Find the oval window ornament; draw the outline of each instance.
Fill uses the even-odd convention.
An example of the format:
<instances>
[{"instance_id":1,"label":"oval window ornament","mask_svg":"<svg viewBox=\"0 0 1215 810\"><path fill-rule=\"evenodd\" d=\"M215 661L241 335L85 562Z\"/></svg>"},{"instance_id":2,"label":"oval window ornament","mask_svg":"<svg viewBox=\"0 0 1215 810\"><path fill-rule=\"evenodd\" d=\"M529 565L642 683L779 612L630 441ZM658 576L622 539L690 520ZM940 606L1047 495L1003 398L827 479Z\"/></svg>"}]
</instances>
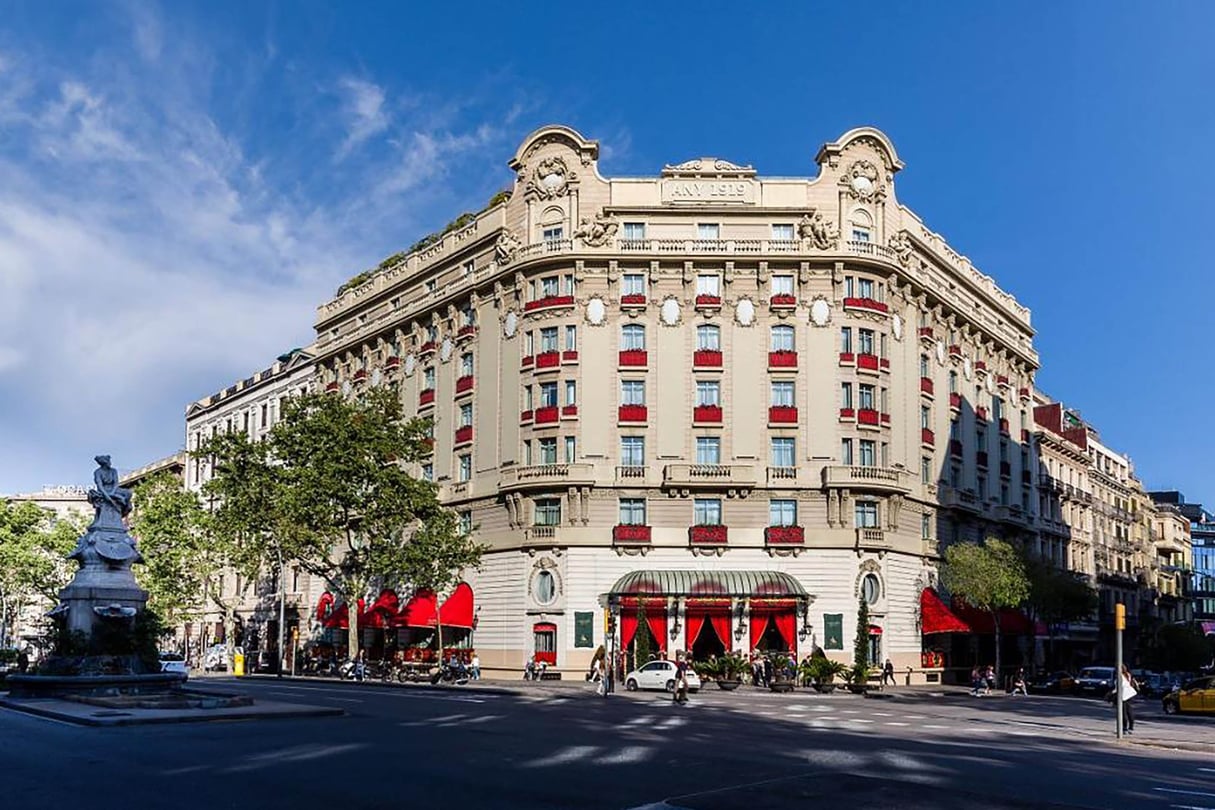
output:
<instances>
[{"instance_id":1,"label":"oval window ornament","mask_svg":"<svg viewBox=\"0 0 1215 810\"><path fill-rule=\"evenodd\" d=\"M817 326L826 326L830 320L830 307L826 299L822 298L818 298L811 303L810 310L810 319L813 324Z\"/></svg>"},{"instance_id":2,"label":"oval window ornament","mask_svg":"<svg viewBox=\"0 0 1215 810\"><path fill-rule=\"evenodd\" d=\"M680 308L678 302L672 298L668 298L663 303L661 307L661 318L663 323L668 326L673 326L679 323L680 319Z\"/></svg>"},{"instance_id":3,"label":"oval window ornament","mask_svg":"<svg viewBox=\"0 0 1215 810\"><path fill-rule=\"evenodd\" d=\"M415 355L411 353L406 356L404 363L404 372L407 377L413 375L416 367L416 360Z\"/></svg>"},{"instance_id":4,"label":"oval window ornament","mask_svg":"<svg viewBox=\"0 0 1215 810\"><path fill-rule=\"evenodd\" d=\"M505 316L503 322L503 330L505 337L510 338L514 336L517 328L517 317L514 311L508 311Z\"/></svg>"},{"instance_id":5,"label":"oval window ornament","mask_svg":"<svg viewBox=\"0 0 1215 810\"><path fill-rule=\"evenodd\" d=\"M902 340L903 336L903 322L901 316L895 313L892 320L892 328L894 336L896 340Z\"/></svg>"},{"instance_id":6,"label":"oval window ornament","mask_svg":"<svg viewBox=\"0 0 1215 810\"><path fill-rule=\"evenodd\" d=\"M744 326L749 326L754 323L755 315L755 308L753 303L748 299L742 299L737 302L735 309L735 316L738 323Z\"/></svg>"},{"instance_id":7,"label":"oval window ornament","mask_svg":"<svg viewBox=\"0 0 1215 810\"><path fill-rule=\"evenodd\" d=\"M606 315L606 307L603 300L597 297L593 297L587 302L586 313L586 320L593 325L599 325L603 323Z\"/></svg>"},{"instance_id":8,"label":"oval window ornament","mask_svg":"<svg viewBox=\"0 0 1215 810\"><path fill-rule=\"evenodd\" d=\"M441 345L440 352L440 357L443 362L449 361L453 351L453 344L451 338L446 338Z\"/></svg>"}]
</instances>

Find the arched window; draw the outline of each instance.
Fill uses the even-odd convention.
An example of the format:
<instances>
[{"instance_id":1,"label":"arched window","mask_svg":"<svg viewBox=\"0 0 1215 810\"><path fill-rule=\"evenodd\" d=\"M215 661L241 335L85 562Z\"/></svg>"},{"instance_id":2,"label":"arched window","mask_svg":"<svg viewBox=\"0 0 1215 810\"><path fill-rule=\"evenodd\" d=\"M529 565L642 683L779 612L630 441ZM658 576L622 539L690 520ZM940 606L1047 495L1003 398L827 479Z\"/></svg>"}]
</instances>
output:
<instances>
[{"instance_id":1,"label":"arched window","mask_svg":"<svg viewBox=\"0 0 1215 810\"><path fill-rule=\"evenodd\" d=\"M795 351L795 331L793 326L784 324L771 326L771 351Z\"/></svg>"},{"instance_id":2,"label":"arched window","mask_svg":"<svg viewBox=\"0 0 1215 810\"><path fill-rule=\"evenodd\" d=\"M873 220L869 213L863 209L858 208L852 212L850 218L851 233L850 240L857 242L869 242L873 241Z\"/></svg>"},{"instance_id":3,"label":"arched window","mask_svg":"<svg viewBox=\"0 0 1215 810\"><path fill-rule=\"evenodd\" d=\"M645 326L638 324L627 324L622 327L621 332L621 350L643 350L646 348L645 341Z\"/></svg>"},{"instance_id":4,"label":"arched window","mask_svg":"<svg viewBox=\"0 0 1215 810\"><path fill-rule=\"evenodd\" d=\"M697 349L719 351L720 349L720 329L717 325L709 324L704 324L697 327Z\"/></svg>"},{"instance_id":5,"label":"arched window","mask_svg":"<svg viewBox=\"0 0 1215 810\"><path fill-rule=\"evenodd\" d=\"M881 586L880 581L877 575L873 573L868 573L863 577L861 586L862 596L867 604L871 606L876 604L881 594Z\"/></svg>"}]
</instances>

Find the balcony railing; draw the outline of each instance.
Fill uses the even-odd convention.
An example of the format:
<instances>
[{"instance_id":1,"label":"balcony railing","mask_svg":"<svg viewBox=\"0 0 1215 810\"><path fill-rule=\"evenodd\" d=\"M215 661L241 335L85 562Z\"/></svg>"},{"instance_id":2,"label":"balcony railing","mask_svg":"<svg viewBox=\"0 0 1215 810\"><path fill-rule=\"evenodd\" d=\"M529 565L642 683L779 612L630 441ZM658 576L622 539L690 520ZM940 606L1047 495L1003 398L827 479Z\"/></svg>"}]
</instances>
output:
<instances>
[{"instance_id":1,"label":"balcony railing","mask_svg":"<svg viewBox=\"0 0 1215 810\"><path fill-rule=\"evenodd\" d=\"M766 469L768 486L775 487L789 487L798 485L799 475L798 467L794 466L770 466Z\"/></svg>"},{"instance_id":2,"label":"balcony railing","mask_svg":"<svg viewBox=\"0 0 1215 810\"><path fill-rule=\"evenodd\" d=\"M988 453L985 451L976 451L976 464L980 467L987 468L988 464Z\"/></svg>"},{"instance_id":3,"label":"balcony railing","mask_svg":"<svg viewBox=\"0 0 1215 810\"><path fill-rule=\"evenodd\" d=\"M562 418L573 418L578 416L578 406L575 404L561 406L561 414Z\"/></svg>"},{"instance_id":4,"label":"balcony railing","mask_svg":"<svg viewBox=\"0 0 1215 810\"><path fill-rule=\"evenodd\" d=\"M693 366L698 369L707 368L721 368L723 365L723 353L719 350L705 349L695 350L693 357Z\"/></svg>"},{"instance_id":5,"label":"balcony railing","mask_svg":"<svg viewBox=\"0 0 1215 810\"><path fill-rule=\"evenodd\" d=\"M648 409L646 405L620 405L618 411L618 421L632 423L644 423L648 421Z\"/></svg>"},{"instance_id":6,"label":"balcony railing","mask_svg":"<svg viewBox=\"0 0 1215 810\"><path fill-rule=\"evenodd\" d=\"M988 367L986 362L982 360L976 360L974 364L974 369L976 373L986 374L988 370Z\"/></svg>"},{"instance_id":7,"label":"balcony railing","mask_svg":"<svg viewBox=\"0 0 1215 810\"><path fill-rule=\"evenodd\" d=\"M644 465L622 465L616 467L616 477L617 481L626 482L643 482L647 475L647 467Z\"/></svg>"},{"instance_id":8,"label":"balcony railing","mask_svg":"<svg viewBox=\"0 0 1215 810\"><path fill-rule=\"evenodd\" d=\"M920 389L922 393L930 396L934 394L934 387L933 380L928 377L921 377L920 382Z\"/></svg>"},{"instance_id":9,"label":"balcony railing","mask_svg":"<svg viewBox=\"0 0 1215 810\"><path fill-rule=\"evenodd\" d=\"M856 410L853 408L841 408L839 411L839 417L840 421L856 421Z\"/></svg>"},{"instance_id":10,"label":"balcony railing","mask_svg":"<svg viewBox=\"0 0 1215 810\"><path fill-rule=\"evenodd\" d=\"M525 303L524 308L526 312L530 312L549 308L568 307L574 306L575 301L573 295L549 295Z\"/></svg>"},{"instance_id":11,"label":"balcony railing","mask_svg":"<svg viewBox=\"0 0 1215 810\"><path fill-rule=\"evenodd\" d=\"M909 472L900 469L874 466L854 465L847 466L834 465L823 467L823 486L830 488L841 488L898 492L909 492Z\"/></svg>"},{"instance_id":12,"label":"balcony railing","mask_svg":"<svg viewBox=\"0 0 1215 810\"><path fill-rule=\"evenodd\" d=\"M647 296L643 293L635 293L633 294L625 294L620 296L620 303L622 307L644 307L647 303Z\"/></svg>"},{"instance_id":13,"label":"balcony railing","mask_svg":"<svg viewBox=\"0 0 1215 810\"><path fill-rule=\"evenodd\" d=\"M1004 477L1011 477L1011 466L1010 462L1004 461L999 462L999 474Z\"/></svg>"},{"instance_id":14,"label":"balcony railing","mask_svg":"<svg viewBox=\"0 0 1215 810\"><path fill-rule=\"evenodd\" d=\"M872 527L859 527L855 529L857 546L861 548L876 548L880 549L889 548L890 544L886 537L885 533L881 529Z\"/></svg>"},{"instance_id":15,"label":"balcony railing","mask_svg":"<svg viewBox=\"0 0 1215 810\"><path fill-rule=\"evenodd\" d=\"M520 414L520 422L524 424L533 422L534 418L534 411L530 409L522 410Z\"/></svg>"},{"instance_id":16,"label":"balcony railing","mask_svg":"<svg viewBox=\"0 0 1215 810\"><path fill-rule=\"evenodd\" d=\"M455 388L457 393L462 393L473 390L474 384L474 375L465 375L457 378Z\"/></svg>"},{"instance_id":17,"label":"balcony railing","mask_svg":"<svg viewBox=\"0 0 1215 810\"><path fill-rule=\"evenodd\" d=\"M950 508L960 508L975 512L982 511L976 495L972 492L944 486L939 491L939 500L942 506Z\"/></svg>"},{"instance_id":18,"label":"balcony railing","mask_svg":"<svg viewBox=\"0 0 1215 810\"><path fill-rule=\"evenodd\" d=\"M558 406L544 406L539 408L535 409L534 420L536 424L549 424L558 423L560 416L560 412Z\"/></svg>"},{"instance_id":19,"label":"balcony railing","mask_svg":"<svg viewBox=\"0 0 1215 810\"><path fill-rule=\"evenodd\" d=\"M798 365L798 352L791 350L775 350L768 353L768 364L770 368L796 369Z\"/></svg>"},{"instance_id":20,"label":"balcony railing","mask_svg":"<svg viewBox=\"0 0 1215 810\"><path fill-rule=\"evenodd\" d=\"M533 486L537 487L557 485L590 484L594 479L594 465L582 463L572 464L547 464L527 466L506 467L501 470L500 489L515 489Z\"/></svg>"},{"instance_id":21,"label":"balcony railing","mask_svg":"<svg viewBox=\"0 0 1215 810\"><path fill-rule=\"evenodd\" d=\"M330 393L338 392L340 389L340 384L336 381L332 381L327 383L324 388L325 392Z\"/></svg>"},{"instance_id":22,"label":"balcony railing","mask_svg":"<svg viewBox=\"0 0 1215 810\"><path fill-rule=\"evenodd\" d=\"M724 525L703 525L689 527L689 541L691 545L725 545L728 540L728 528Z\"/></svg>"},{"instance_id":23,"label":"balcony railing","mask_svg":"<svg viewBox=\"0 0 1215 810\"><path fill-rule=\"evenodd\" d=\"M989 418L988 409L984 406L976 406L975 411L976 418L983 421L987 422Z\"/></svg>"},{"instance_id":24,"label":"balcony railing","mask_svg":"<svg viewBox=\"0 0 1215 810\"><path fill-rule=\"evenodd\" d=\"M435 398L435 389L430 388L419 391L419 407L433 405Z\"/></svg>"},{"instance_id":25,"label":"balcony railing","mask_svg":"<svg viewBox=\"0 0 1215 810\"><path fill-rule=\"evenodd\" d=\"M633 524L619 524L613 527L613 543L618 545L639 544L650 544L652 532L650 526Z\"/></svg>"},{"instance_id":26,"label":"balcony railing","mask_svg":"<svg viewBox=\"0 0 1215 810\"><path fill-rule=\"evenodd\" d=\"M857 412L857 421L858 425L876 427L880 425L880 415L878 411L874 409L861 408Z\"/></svg>"},{"instance_id":27,"label":"balcony railing","mask_svg":"<svg viewBox=\"0 0 1215 810\"><path fill-rule=\"evenodd\" d=\"M877 372L880 367L880 360L877 355L861 353L856 356L856 363L858 370L872 371Z\"/></svg>"},{"instance_id":28,"label":"balcony railing","mask_svg":"<svg viewBox=\"0 0 1215 810\"><path fill-rule=\"evenodd\" d=\"M840 352L839 357L839 366L856 366L856 355L851 352Z\"/></svg>"},{"instance_id":29,"label":"balcony railing","mask_svg":"<svg viewBox=\"0 0 1215 810\"><path fill-rule=\"evenodd\" d=\"M535 355L535 367L538 369L555 369L560 366L561 358L560 352L555 350L541 352Z\"/></svg>"},{"instance_id":30,"label":"balcony railing","mask_svg":"<svg viewBox=\"0 0 1215 810\"><path fill-rule=\"evenodd\" d=\"M474 324L465 324L459 328L457 335L458 338L465 338L475 336L478 327Z\"/></svg>"},{"instance_id":31,"label":"balcony railing","mask_svg":"<svg viewBox=\"0 0 1215 810\"><path fill-rule=\"evenodd\" d=\"M532 367L534 365L535 359L533 355L526 355L521 358L521 366L524 368Z\"/></svg>"},{"instance_id":32,"label":"balcony railing","mask_svg":"<svg viewBox=\"0 0 1215 810\"><path fill-rule=\"evenodd\" d=\"M769 422L775 424L796 424L798 420L798 409L794 406L771 406L769 409Z\"/></svg>"},{"instance_id":33,"label":"balcony railing","mask_svg":"<svg viewBox=\"0 0 1215 810\"><path fill-rule=\"evenodd\" d=\"M792 526L769 526L765 528L765 542L770 545L804 545L804 528L800 526Z\"/></svg>"},{"instance_id":34,"label":"balcony railing","mask_svg":"<svg viewBox=\"0 0 1215 810\"><path fill-rule=\"evenodd\" d=\"M745 464L695 464L678 463L665 465L663 475L663 485L669 486L705 487L712 488L729 488L733 486L754 487L756 483L756 475L754 466Z\"/></svg>"},{"instance_id":35,"label":"balcony railing","mask_svg":"<svg viewBox=\"0 0 1215 810\"><path fill-rule=\"evenodd\" d=\"M948 347L948 354L950 358L961 360L963 355L960 345L955 344Z\"/></svg>"},{"instance_id":36,"label":"balcony railing","mask_svg":"<svg viewBox=\"0 0 1215 810\"><path fill-rule=\"evenodd\" d=\"M425 355L433 353L437 348L437 342L430 340L424 342L419 346L418 353L421 355Z\"/></svg>"},{"instance_id":37,"label":"balcony railing","mask_svg":"<svg viewBox=\"0 0 1215 810\"><path fill-rule=\"evenodd\" d=\"M384 366L386 370L395 370L400 367L402 360L400 356L394 355L386 358Z\"/></svg>"},{"instance_id":38,"label":"balcony railing","mask_svg":"<svg viewBox=\"0 0 1215 810\"><path fill-rule=\"evenodd\" d=\"M998 428L1000 433L1005 436L1010 435L1010 426L1008 418L1000 418L998 422Z\"/></svg>"},{"instance_id":39,"label":"balcony railing","mask_svg":"<svg viewBox=\"0 0 1215 810\"><path fill-rule=\"evenodd\" d=\"M694 305L698 308L715 308L720 309L722 306L722 298L718 295L701 294L696 296Z\"/></svg>"},{"instance_id":40,"label":"balcony railing","mask_svg":"<svg viewBox=\"0 0 1215 810\"><path fill-rule=\"evenodd\" d=\"M723 420L723 414L722 407L718 405L700 405L693 408L693 423L720 424Z\"/></svg>"},{"instance_id":41,"label":"balcony railing","mask_svg":"<svg viewBox=\"0 0 1215 810\"><path fill-rule=\"evenodd\" d=\"M1028 401L1032 398L1030 390L1028 387L1023 387L1019 389L1018 394L1019 398L1023 401Z\"/></svg>"},{"instance_id":42,"label":"balcony railing","mask_svg":"<svg viewBox=\"0 0 1215 810\"><path fill-rule=\"evenodd\" d=\"M579 359L579 353L575 350L564 350L561 354L561 360L563 364L572 363L577 363Z\"/></svg>"},{"instance_id":43,"label":"balcony railing","mask_svg":"<svg viewBox=\"0 0 1215 810\"><path fill-rule=\"evenodd\" d=\"M638 367L643 368L648 365L648 352L644 349L626 349L619 351L618 357L618 364L622 367Z\"/></svg>"},{"instance_id":44,"label":"balcony railing","mask_svg":"<svg viewBox=\"0 0 1215 810\"><path fill-rule=\"evenodd\" d=\"M887 315L889 311L888 305L884 303L871 298L845 298L843 301L843 306L845 310L857 310Z\"/></svg>"},{"instance_id":45,"label":"balcony railing","mask_svg":"<svg viewBox=\"0 0 1215 810\"><path fill-rule=\"evenodd\" d=\"M775 294L770 297L770 306L775 309L783 309L795 308L797 303L796 295L791 294Z\"/></svg>"},{"instance_id":46,"label":"balcony railing","mask_svg":"<svg viewBox=\"0 0 1215 810\"><path fill-rule=\"evenodd\" d=\"M473 427L470 425L458 427L455 433L455 444L460 445L471 443L473 439Z\"/></svg>"},{"instance_id":47,"label":"balcony railing","mask_svg":"<svg viewBox=\"0 0 1215 810\"><path fill-rule=\"evenodd\" d=\"M961 393L954 392L949 394L949 404L951 409L956 410L960 409L962 401Z\"/></svg>"},{"instance_id":48,"label":"balcony railing","mask_svg":"<svg viewBox=\"0 0 1215 810\"><path fill-rule=\"evenodd\" d=\"M921 435L922 444L929 447L935 446L935 436L933 430L926 428L922 428Z\"/></svg>"},{"instance_id":49,"label":"balcony railing","mask_svg":"<svg viewBox=\"0 0 1215 810\"><path fill-rule=\"evenodd\" d=\"M950 439L950 455L961 458L963 454L963 446L961 440L955 439Z\"/></svg>"},{"instance_id":50,"label":"balcony railing","mask_svg":"<svg viewBox=\"0 0 1215 810\"><path fill-rule=\"evenodd\" d=\"M931 342L935 340L935 333L932 327L926 327L928 326L918 328L918 337L928 342Z\"/></svg>"},{"instance_id":51,"label":"balcony railing","mask_svg":"<svg viewBox=\"0 0 1215 810\"><path fill-rule=\"evenodd\" d=\"M358 369L353 373L352 378L353 382L358 383L366 381L368 377L368 373L366 369Z\"/></svg>"}]
</instances>

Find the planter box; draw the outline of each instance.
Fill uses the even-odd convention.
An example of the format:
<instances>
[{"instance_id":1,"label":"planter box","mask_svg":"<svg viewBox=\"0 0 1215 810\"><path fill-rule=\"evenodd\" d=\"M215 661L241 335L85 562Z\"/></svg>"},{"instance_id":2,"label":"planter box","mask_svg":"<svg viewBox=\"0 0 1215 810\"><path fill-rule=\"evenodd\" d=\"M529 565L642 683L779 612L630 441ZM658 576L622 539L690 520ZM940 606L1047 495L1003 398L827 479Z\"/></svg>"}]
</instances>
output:
<instances>
[{"instance_id":1,"label":"planter box","mask_svg":"<svg viewBox=\"0 0 1215 810\"><path fill-rule=\"evenodd\" d=\"M822 694L832 694L836 689L838 684L832 683L816 683L812 685L814 690Z\"/></svg>"},{"instance_id":2,"label":"planter box","mask_svg":"<svg viewBox=\"0 0 1215 810\"><path fill-rule=\"evenodd\" d=\"M733 691L737 689L741 686L741 680L717 680L716 683L719 689L726 691Z\"/></svg>"}]
</instances>

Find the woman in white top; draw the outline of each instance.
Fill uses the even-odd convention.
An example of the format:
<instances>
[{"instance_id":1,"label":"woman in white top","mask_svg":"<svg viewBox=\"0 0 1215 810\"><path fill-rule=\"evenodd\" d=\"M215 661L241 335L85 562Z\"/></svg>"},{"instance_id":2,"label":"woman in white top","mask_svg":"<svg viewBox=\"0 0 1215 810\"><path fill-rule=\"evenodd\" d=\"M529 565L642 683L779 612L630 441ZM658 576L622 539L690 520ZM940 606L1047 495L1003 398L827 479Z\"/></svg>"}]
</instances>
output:
<instances>
[{"instance_id":1,"label":"woman in white top","mask_svg":"<svg viewBox=\"0 0 1215 810\"><path fill-rule=\"evenodd\" d=\"M1131 705L1131 700L1138 695L1134 681L1128 668L1123 665L1118 681L1118 688L1122 703L1124 733L1129 734L1133 733L1134 717Z\"/></svg>"}]
</instances>

